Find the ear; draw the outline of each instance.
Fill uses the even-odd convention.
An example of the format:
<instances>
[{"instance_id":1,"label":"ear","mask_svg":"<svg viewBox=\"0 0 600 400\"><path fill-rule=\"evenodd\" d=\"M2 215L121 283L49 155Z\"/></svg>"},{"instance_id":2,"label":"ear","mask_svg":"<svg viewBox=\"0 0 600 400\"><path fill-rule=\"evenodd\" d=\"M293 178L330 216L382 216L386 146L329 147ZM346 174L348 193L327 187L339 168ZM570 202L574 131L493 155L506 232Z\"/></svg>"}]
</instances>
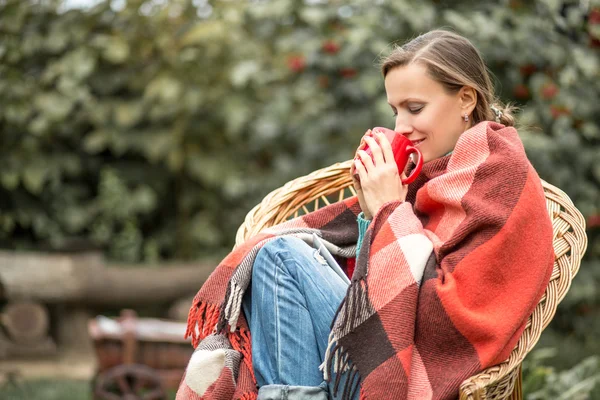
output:
<instances>
[{"instance_id":1,"label":"ear","mask_svg":"<svg viewBox=\"0 0 600 400\"><path fill-rule=\"evenodd\" d=\"M463 115L466 113L470 115L476 107L477 103L477 93L474 88L468 86L464 86L459 90L458 97L459 95L459 100L461 104L461 111Z\"/></svg>"}]
</instances>

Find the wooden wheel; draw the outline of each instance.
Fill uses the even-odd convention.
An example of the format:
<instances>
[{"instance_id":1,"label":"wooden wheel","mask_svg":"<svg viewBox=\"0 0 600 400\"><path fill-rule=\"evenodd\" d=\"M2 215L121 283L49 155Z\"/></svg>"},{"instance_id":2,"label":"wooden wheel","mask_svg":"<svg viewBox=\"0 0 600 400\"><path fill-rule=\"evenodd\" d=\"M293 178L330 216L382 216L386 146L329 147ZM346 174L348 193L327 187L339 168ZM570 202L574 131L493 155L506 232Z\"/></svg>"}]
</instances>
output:
<instances>
[{"instance_id":1,"label":"wooden wheel","mask_svg":"<svg viewBox=\"0 0 600 400\"><path fill-rule=\"evenodd\" d=\"M126 364L117 366L99 374L94 387L94 400L166 400L166 394L162 386L159 375L152 369L144 365L136 364Z\"/></svg>"}]
</instances>

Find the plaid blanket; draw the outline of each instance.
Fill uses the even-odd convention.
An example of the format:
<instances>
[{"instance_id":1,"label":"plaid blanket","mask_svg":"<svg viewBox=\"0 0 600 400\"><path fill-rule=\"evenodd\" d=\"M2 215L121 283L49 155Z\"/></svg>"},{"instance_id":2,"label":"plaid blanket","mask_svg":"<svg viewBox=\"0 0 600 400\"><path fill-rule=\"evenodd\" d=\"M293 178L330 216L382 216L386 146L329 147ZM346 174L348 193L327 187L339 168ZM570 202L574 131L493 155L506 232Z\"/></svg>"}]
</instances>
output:
<instances>
[{"instance_id":1,"label":"plaid blanket","mask_svg":"<svg viewBox=\"0 0 600 400\"><path fill-rule=\"evenodd\" d=\"M463 133L451 155L427 163L418 179L410 185L407 202L387 202L374 217L365 236L347 293L335 317L322 370L328 381L345 371L350 375L345 388L335 388L347 398L360 386L360 399L456 399L461 382L470 376L507 358L514 347L549 280L554 260L552 227L547 212L540 179L528 160L516 129L486 120ZM356 253L358 201L353 197L265 230L238 247L223 260L197 294L190 310L187 335L191 335L196 351L190 361L177 395L178 400L213 399L255 399L257 392L253 371L250 334L241 309L242 297L250 282L253 261L260 248L268 241L280 235L305 236L312 231L334 246L339 257L350 259Z\"/></svg>"}]
</instances>

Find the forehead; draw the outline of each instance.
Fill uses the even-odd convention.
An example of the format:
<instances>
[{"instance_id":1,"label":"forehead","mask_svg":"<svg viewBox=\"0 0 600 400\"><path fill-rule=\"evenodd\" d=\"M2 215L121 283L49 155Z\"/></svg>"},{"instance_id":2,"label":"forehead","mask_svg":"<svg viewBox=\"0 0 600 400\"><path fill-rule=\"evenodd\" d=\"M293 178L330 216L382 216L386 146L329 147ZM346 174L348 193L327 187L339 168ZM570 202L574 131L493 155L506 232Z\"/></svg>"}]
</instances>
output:
<instances>
[{"instance_id":1,"label":"forehead","mask_svg":"<svg viewBox=\"0 0 600 400\"><path fill-rule=\"evenodd\" d=\"M427 73L426 67L420 64L411 64L394 68L389 71L385 79L385 87L389 104L397 104L401 103L407 99L415 99L430 100L435 97L446 94L441 84L431 78Z\"/></svg>"}]
</instances>

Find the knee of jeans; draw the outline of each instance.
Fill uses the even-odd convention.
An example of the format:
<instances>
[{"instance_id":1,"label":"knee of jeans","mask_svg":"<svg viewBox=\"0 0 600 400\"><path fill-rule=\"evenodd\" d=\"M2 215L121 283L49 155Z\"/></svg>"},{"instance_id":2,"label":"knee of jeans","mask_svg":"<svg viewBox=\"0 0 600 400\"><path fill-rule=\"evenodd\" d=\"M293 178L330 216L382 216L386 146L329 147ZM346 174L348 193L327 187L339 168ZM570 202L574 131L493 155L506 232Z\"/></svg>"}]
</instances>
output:
<instances>
[{"instance_id":1,"label":"knee of jeans","mask_svg":"<svg viewBox=\"0 0 600 400\"><path fill-rule=\"evenodd\" d=\"M257 258L261 253L267 253L273 255L279 253L283 251L289 251L297 248L305 244L305 242L299 238L291 236L284 236L282 237L278 237L269 241L261 248L257 254Z\"/></svg>"},{"instance_id":2,"label":"knee of jeans","mask_svg":"<svg viewBox=\"0 0 600 400\"><path fill-rule=\"evenodd\" d=\"M267 267L269 264L267 261L272 259L278 254L284 251L293 251L306 243L298 237L286 236L284 237L278 237L267 242L258 252L253 267L253 275L261 270L261 268Z\"/></svg>"}]
</instances>

